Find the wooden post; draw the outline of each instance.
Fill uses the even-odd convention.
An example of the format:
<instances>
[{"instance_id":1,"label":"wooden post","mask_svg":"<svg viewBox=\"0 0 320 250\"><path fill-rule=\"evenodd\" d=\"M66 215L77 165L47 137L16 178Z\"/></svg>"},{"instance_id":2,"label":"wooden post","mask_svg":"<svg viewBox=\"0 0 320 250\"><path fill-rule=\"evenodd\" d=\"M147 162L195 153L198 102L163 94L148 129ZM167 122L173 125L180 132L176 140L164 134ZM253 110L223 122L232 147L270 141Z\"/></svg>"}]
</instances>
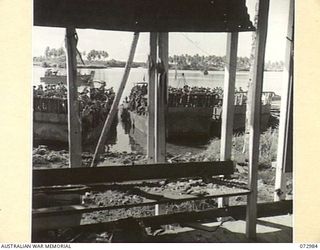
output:
<instances>
[{"instance_id":1,"label":"wooden post","mask_svg":"<svg viewBox=\"0 0 320 250\"><path fill-rule=\"evenodd\" d=\"M252 32L252 40L250 58L250 67L248 85L248 92L247 90L246 97L246 111L245 128L245 132L243 146L243 151L242 149L243 154L247 154L248 144L249 138L249 134L250 114L250 109L251 105L250 102L252 98L250 97L251 91L249 91L249 89L252 85L253 73L255 69L254 70L255 55L257 40L257 32ZM258 3L256 3L255 10L254 22L254 26L257 27L258 23L258 14L259 16L258 9Z\"/></svg>"},{"instance_id":2,"label":"wooden post","mask_svg":"<svg viewBox=\"0 0 320 250\"><path fill-rule=\"evenodd\" d=\"M168 76L168 33L158 33L159 60L157 67L157 71L158 75L157 80L157 86L155 90L156 104L156 122L155 145L155 162L157 163L166 162L166 124L167 102L167 98ZM162 209L163 205L156 204L155 207L155 215L159 215L162 213Z\"/></svg>"},{"instance_id":3,"label":"wooden post","mask_svg":"<svg viewBox=\"0 0 320 250\"><path fill-rule=\"evenodd\" d=\"M99 156L101 152L103 152L105 142L107 134L117 113L118 108L122 95L124 89L130 72L131 66L133 61L136 48L139 37L139 33L134 33L133 40L132 42L128 60L127 61L122 79L114 100L109 113L107 117L96 147L91 166L92 167L96 166L99 159Z\"/></svg>"},{"instance_id":4,"label":"wooden post","mask_svg":"<svg viewBox=\"0 0 320 250\"><path fill-rule=\"evenodd\" d=\"M235 87L236 76L237 56L238 37L238 33L229 33L227 39L227 50L225 70L224 83L224 90L222 119L221 138L221 147L220 160L230 160L231 158L232 143L233 131L234 109Z\"/></svg>"},{"instance_id":5,"label":"wooden post","mask_svg":"<svg viewBox=\"0 0 320 250\"><path fill-rule=\"evenodd\" d=\"M261 104L261 98L263 82L265 51L267 34L268 22L269 0L260 0L258 10L258 21L256 33L256 39L255 58L253 68L253 73L252 84L248 89L250 101L249 109L250 115L249 124L249 129L250 133L249 138L249 167L248 186L251 192L248 196L246 216L246 236L251 239L256 239L256 229L257 207L257 177L259 157L260 124Z\"/></svg>"},{"instance_id":6,"label":"wooden post","mask_svg":"<svg viewBox=\"0 0 320 250\"><path fill-rule=\"evenodd\" d=\"M69 168L82 167L82 151L81 128L81 121L79 109L78 95L77 84L77 72L76 49L77 43L76 32L75 28L69 27L66 30L66 44L67 72L68 98L68 131L69 153Z\"/></svg>"},{"instance_id":7,"label":"wooden post","mask_svg":"<svg viewBox=\"0 0 320 250\"><path fill-rule=\"evenodd\" d=\"M156 84L156 73L157 51L157 34L159 33L150 33L150 44L149 67L149 73L148 96L148 124L147 147L147 152L148 162L150 163L154 163L155 161L155 117L156 111L155 106L156 98L155 94Z\"/></svg>"},{"instance_id":8,"label":"wooden post","mask_svg":"<svg viewBox=\"0 0 320 250\"><path fill-rule=\"evenodd\" d=\"M238 34L239 33L228 33L227 38L227 48L225 69L224 84L224 91L222 113L221 141L220 148L220 160L223 161L227 160L231 160L233 129L234 112L235 90L237 60ZM218 203L220 208L228 204L228 198L219 198Z\"/></svg>"},{"instance_id":9,"label":"wooden post","mask_svg":"<svg viewBox=\"0 0 320 250\"><path fill-rule=\"evenodd\" d=\"M276 177L275 184L275 189L274 200L277 201L284 200L286 196L286 175L284 172L287 161L288 141L289 129L290 109L292 109L292 102L293 66L293 28L293 0L290 0L289 12L288 27L286 41L287 41L283 75L283 81L281 99L280 119L279 126L278 148L277 157Z\"/></svg>"},{"instance_id":10,"label":"wooden post","mask_svg":"<svg viewBox=\"0 0 320 250\"><path fill-rule=\"evenodd\" d=\"M155 152L156 162L166 162L166 124L167 102L167 98L168 76L168 33L159 33L158 41L159 47L159 59L160 61L158 67L158 78L156 92L156 101L157 99L156 108L157 110L156 123Z\"/></svg>"}]
</instances>

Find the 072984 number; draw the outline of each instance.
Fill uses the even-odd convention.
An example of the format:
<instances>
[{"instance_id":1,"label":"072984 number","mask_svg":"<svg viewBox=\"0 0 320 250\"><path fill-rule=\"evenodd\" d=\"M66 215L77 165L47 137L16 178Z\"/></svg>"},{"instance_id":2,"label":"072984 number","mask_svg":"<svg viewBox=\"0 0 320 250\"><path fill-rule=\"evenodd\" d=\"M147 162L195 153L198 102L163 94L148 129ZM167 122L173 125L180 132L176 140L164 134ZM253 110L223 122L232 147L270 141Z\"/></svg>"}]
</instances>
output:
<instances>
[{"instance_id":1,"label":"072984 number","mask_svg":"<svg viewBox=\"0 0 320 250\"><path fill-rule=\"evenodd\" d=\"M299 246L301 247L299 248L310 249L318 248L318 245L316 244L300 244Z\"/></svg>"}]
</instances>

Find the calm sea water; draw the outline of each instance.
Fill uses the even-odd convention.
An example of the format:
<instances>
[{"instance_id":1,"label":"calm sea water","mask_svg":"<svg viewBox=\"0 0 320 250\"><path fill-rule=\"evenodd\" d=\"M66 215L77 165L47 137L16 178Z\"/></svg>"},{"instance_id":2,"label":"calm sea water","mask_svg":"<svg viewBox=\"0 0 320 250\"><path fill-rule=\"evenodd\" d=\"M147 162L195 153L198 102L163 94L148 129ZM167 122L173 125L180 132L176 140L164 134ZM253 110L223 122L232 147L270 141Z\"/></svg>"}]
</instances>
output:
<instances>
[{"instance_id":1,"label":"calm sea water","mask_svg":"<svg viewBox=\"0 0 320 250\"><path fill-rule=\"evenodd\" d=\"M177 70L177 79L175 80L175 70L169 70L169 85L175 87L182 87L184 83L182 72L185 76L185 80L189 86L217 87L223 87L224 75L224 71L209 71L209 75L204 75L201 71L181 70ZM95 69L95 80L105 80L108 86L113 87L116 91L121 81L124 70L124 68L109 68L105 69ZM264 72L264 82L263 91L273 91L280 96L281 92L281 88L282 72ZM134 82L138 82L144 79L147 81L148 77L147 69L141 68L133 68L130 73L126 88L124 92L124 96L129 94ZM240 87L246 91L249 78L248 72L237 72L236 79L236 88ZM35 85L40 84L40 77L43 76L46 69L41 67L33 67L33 84ZM91 69L80 69L80 73L89 73Z\"/></svg>"},{"instance_id":2,"label":"calm sea water","mask_svg":"<svg viewBox=\"0 0 320 250\"><path fill-rule=\"evenodd\" d=\"M175 79L175 70L169 70L169 85L175 87L182 87L185 81L189 86L208 87L212 88L217 87L223 87L224 76L224 72L220 71L209 71L209 75L204 75L201 71L181 70L177 70L177 79ZM95 80L102 80L106 82L108 87L113 87L116 92L121 81L124 70L124 68L108 68L106 69L95 69ZM124 151L130 152L137 149L128 134L125 134L124 129L120 123L117 127L117 139L114 145L112 145L112 150L121 152ZM272 91L281 96L281 88L282 72L265 72L264 77L264 82L263 91ZM133 68L130 73L126 88L124 89L123 97L128 96L134 83L139 81L148 80L148 73L147 69L141 68ZM236 88L240 87L244 90L247 90L247 86L249 78L249 72L237 72L236 79ZM41 84L40 81L40 77L44 76L46 69L41 67L33 67L33 85ZM182 146L168 145L168 149L174 153L184 151L194 151L196 147L186 146ZM92 69L81 69L80 73L89 73ZM182 73L184 73L184 78L182 77ZM66 73L62 71L61 73Z\"/></svg>"}]
</instances>

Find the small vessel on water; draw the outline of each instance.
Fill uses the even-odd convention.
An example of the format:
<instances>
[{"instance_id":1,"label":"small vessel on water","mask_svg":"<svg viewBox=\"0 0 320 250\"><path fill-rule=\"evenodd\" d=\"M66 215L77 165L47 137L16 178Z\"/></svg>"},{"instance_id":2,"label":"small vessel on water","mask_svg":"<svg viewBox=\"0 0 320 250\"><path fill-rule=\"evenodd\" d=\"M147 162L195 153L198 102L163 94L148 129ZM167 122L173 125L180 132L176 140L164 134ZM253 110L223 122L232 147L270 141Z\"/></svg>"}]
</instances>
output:
<instances>
[{"instance_id":1,"label":"small vessel on water","mask_svg":"<svg viewBox=\"0 0 320 250\"><path fill-rule=\"evenodd\" d=\"M47 85L54 85L60 83L67 84L67 76L64 74L60 74L62 73L57 70L47 69L49 70L46 70L45 75L44 77L40 77L40 82L42 82ZM96 72L92 70L90 73L91 74L80 74L78 71L77 78L77 85L80 86L89 86L93 80L95 73Z\"/></svg>"}]
</instances>

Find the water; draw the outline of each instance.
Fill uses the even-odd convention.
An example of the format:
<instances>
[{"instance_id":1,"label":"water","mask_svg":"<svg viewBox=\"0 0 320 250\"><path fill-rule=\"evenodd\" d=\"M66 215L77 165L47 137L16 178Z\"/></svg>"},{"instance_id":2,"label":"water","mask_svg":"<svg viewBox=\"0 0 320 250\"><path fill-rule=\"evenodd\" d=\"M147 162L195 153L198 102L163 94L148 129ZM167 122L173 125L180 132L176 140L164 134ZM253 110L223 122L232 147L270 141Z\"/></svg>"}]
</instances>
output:
<instances>
[{"instance_id":1,"label":"water","mask_svg":"<svg viewBox=\"0 0 320 250\"><path fill-rule=\"evenodd\" d=\"M184 73L186 82L190 86L200 86L213 88L216 87L223 87L224 77L224 71L209 71L209 75L204 75L201 71L181 70L177 71L178 78L175 80L175 70L169 70L169 85L175 87L182 87L184 83L182 73ZM108 68L106 69L95 69L95 80L102 80L106 82L108 87L113 87L116 91L120 83L125 68ZM272 91L279 95L281 94L281 90L282 72L264 72L264 82L263 91ZM142 79L148 80L148 73L146 68L132 68L129 77L123 96L127 96L129 94L134 82L139 82L144 80ZM246 91L249 78L249 72L237 72L236 79L236 88L240 87ZM46 69L41 67L33 67L33 85L37 85L40 84L40 77L44 75ZM80 73L90 73L91 69L80 69Z\"/></svg>"},{"instance_id":2,"label":"water","mask_svg":"<svg viewBox=\"0 0 320 250\"><path fill-rule=\"evenodd\" d=\"M169 85L175 87L182 87L185 81L189 86L208 87L212 88L217 87L223 87L224 77L224 71L209 71L209 75L204 75L201 71L181 70L177 70L177 79L175 79L175 70L169 70ZM106 88L113 87L116 92L121 81L124 70L124 68L108 68L106 69L94 69L95 73L94 80L104 80L107 84ZM117 127L117 138L116 143L110 148L115 151L125 151L130 152L136 148L131 138L126 133L120 121ZM264 82L263 91L272 91L281 96L281 90L282 72L265 72L264 77ZM135 82L139 82L144 80L148 81L148 70L144 68L132 68L128 80L128 81L122 97L129 96L131 89L134 85ZM236 88L241 88L246 91L249 78L249 72L237 72L236 79ZM35 66L33 69L33 85L41 84L40 81L40 77L44 76L46 69L44 68ZM80 73L90 73L91 69L80 69ZM183 145L183 150L192 149L192 146ZM179 150L176 146L168 145L168 148L175 148L174 152ZM182 73L184 73L184 77L183 79Z\"/></svg>"}]
</instances>

